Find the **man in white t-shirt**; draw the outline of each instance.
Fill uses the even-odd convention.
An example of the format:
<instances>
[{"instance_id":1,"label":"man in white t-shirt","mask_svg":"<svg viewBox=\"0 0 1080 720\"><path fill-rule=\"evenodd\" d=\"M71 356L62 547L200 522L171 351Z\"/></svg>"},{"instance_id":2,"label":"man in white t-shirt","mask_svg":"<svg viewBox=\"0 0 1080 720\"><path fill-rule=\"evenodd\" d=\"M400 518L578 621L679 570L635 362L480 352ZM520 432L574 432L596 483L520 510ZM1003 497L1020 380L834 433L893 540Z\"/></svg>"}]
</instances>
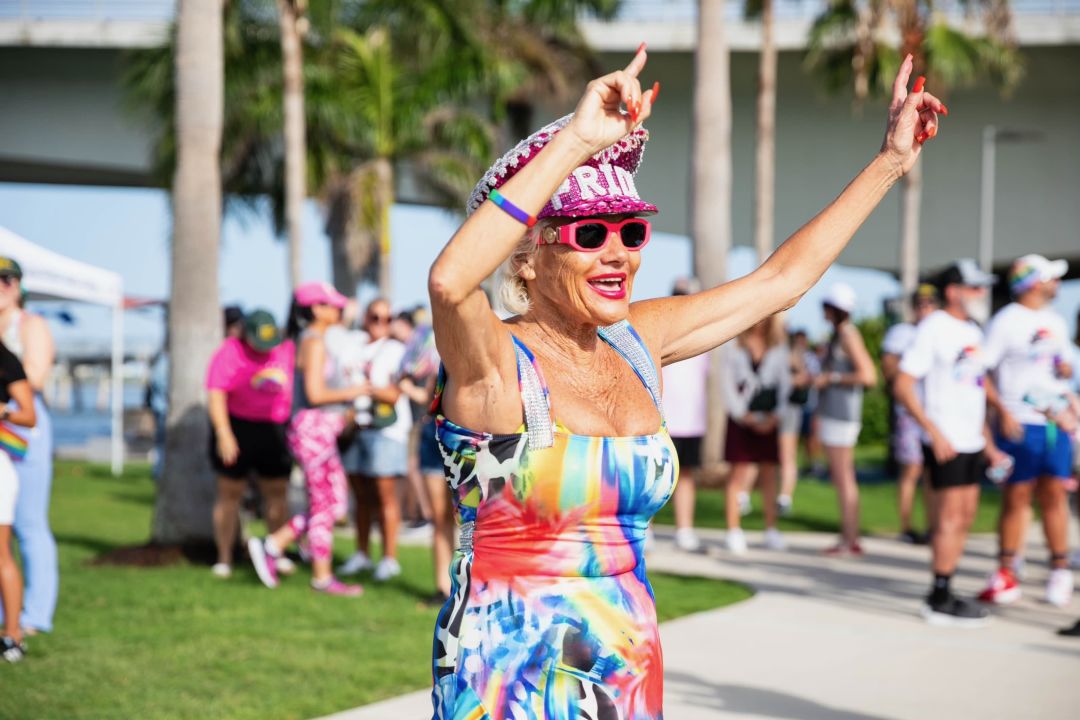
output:
<instances>
[{"instance_id":1,"label":"man in white t-shirt","mask_svg":"<svg viewBox=\"0 0 1080 720\"><path fill-rule=\"evenodd\" d=\"M946 270L940 280L942 309L932 313L918 325L914 341L903 354L895 384L895 395L922 429L924 462L934 494L936 522L932 542L933 585L922 608L922 616L932 624L976 626L986 623L988 611L974 602L953 595L950 582L963 551L966 536L977 509L981 481L988 461L998 466L1005 458L995 447L985 423L986 397L983 333L971 316L983 305L994 276L984 273L970 260L964 258Z\"/></svg>"},{"instance_id":2,"label":"man in white t-shirt","mask_svg":"<svg viewBox=\"0 0 1080 720\"><path fill-rule=\"evenodd\" d=\"M928 544L930 533L921 533L913 530L912 515L916 491L923 473L923 461L921 431L917 423L899 402L894 402L891 441L893 455L900 467L898 482L898 506L901 528L900 540L914 544ZM917 324L937 310L939 305L937 288L930 283L922 283L911 296L911 303L914 323L897 323L890 328L884 337L881 348L881 361L882 373L890 390L895 382L902 355L914 341ZM924 495L924 506L930 507L929 499Z\"/></svg>"},{"instance_id":3,"label":"man in white t-shirt","mask_svg":"<svg viewBox=\"0 0 1080 720\"><path fill-rule=\"evenodd\" d=\"M389 335L391 313L389 303L381 298L371 302L366 309L363 324L369 339L359 360L363 376L372 388L371 394L356 401L357 424L361 427L354 440L342 453L342 460L356 498L357 551L337 570L341 574L355 574L372 566L368 551L373 512L377 509L384 556L375 568L374 579L383 582L401 573L397 555L397 544L401 515L398 486L408 470L408 435L411 424L410 402L398 386L399 374L406 347Z\"/></svg>"},{"instance_id":4,"label":"man in white t-shirt","mask_svg":"<svg viewBox=\"0 0 1080 720\"><path fill-rule=\"evenodd\" d=\"M1072 597L1074 579L1068 568L1068 498L1065 484L1072 474L1072 450L1069 436L1046 418L1053 401L1067 393L1072 374L1071 349L1065 322L1050 306L1068 266L1064 260L1050 261L1040 255L1027 255L1013 262L1008 280L1014 301L997 312L988 329L986 345L988 365L994 372L998 394L990 399L998 419L998 445L1016 463L1006 483L999 527L999 565L980 599L1000 604L1016 601L1022 592L1012 567L1018 552L1022 549L1033 495L1038 498L1047 544L1051 554L1051 570L1046 589L1046 601L1060 607L1067 605Z\"/></svg>"}]
</instances>

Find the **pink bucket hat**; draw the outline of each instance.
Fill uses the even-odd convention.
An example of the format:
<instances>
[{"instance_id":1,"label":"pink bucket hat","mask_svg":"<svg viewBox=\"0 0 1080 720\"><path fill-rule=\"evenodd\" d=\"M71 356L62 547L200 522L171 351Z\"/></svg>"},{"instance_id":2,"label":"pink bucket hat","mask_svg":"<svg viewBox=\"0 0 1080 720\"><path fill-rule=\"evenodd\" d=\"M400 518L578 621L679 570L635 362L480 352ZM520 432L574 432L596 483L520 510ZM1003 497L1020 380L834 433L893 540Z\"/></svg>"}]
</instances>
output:
<instances>
[{"instance_id":1,"label":"pink bucket hat","mask_svg":"<svg viewBox=\"0 0 1080 720\"><path fill-rule=\"evenodd\" d=\"M638 128L595 155L571 173L536 217L579 217L603 214L655 214L658 207L641 199L634 183L634 176L641 162L645 143L649 137L648 131ZM474 190L466 206L467 215L473 213L488 197L492 189L501 187L542 150L558 132L568 125L573 116L568 115L541 129L521 142L497 161L486 173Z\"/></svg>"},{"instance_id":2,"label":"pink bucket hat","mask_svg":"<svg viewBox=\"0 0 1080 720\"><path fill-rule=\"evenodd\" d=\"M339 308L345 308L348 299L327 282L312 281L301 285L295 291L296 302L300 305L306 307L317 305L328 305Z\"/></svg>"}]
</instances>

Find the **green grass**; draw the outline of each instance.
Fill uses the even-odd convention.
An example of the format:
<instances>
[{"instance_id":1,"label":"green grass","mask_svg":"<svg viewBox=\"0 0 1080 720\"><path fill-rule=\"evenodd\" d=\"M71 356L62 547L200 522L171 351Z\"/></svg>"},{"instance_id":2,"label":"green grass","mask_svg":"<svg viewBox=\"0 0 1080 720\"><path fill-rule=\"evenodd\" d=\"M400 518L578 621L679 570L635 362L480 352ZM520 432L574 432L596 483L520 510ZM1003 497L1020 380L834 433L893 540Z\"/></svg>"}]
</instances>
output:
<instances>
[{"instance_id":1,"label":"green grass","mask_svg":"<svg viewBox=\"0 0 1080 720\"><path fill-rule=\"evenodd\" d=\"M794 511L791 517L779 519L779 528L788 531L839 532L839 514L835 490L829 481L805 476L800 479L794 497ZM874 534L895 534L899 532L896 484L888 479L860 482L861 524L864 532ZM725 499L723 489L700 489L697 495L695 525L706 528L725 528ZM980 504L971 532L995 532L1000 502L1000 490L984 486L980 496ZM870 447L857 450L857 462L860 469L872 469L880 466L884 459L884 448ZM754 512L742 519L744 529L764 529L764 518L761 510L762 498L756 491L753 498ZM674 524L673 505L669 502L656 517L656 522L663 524ZM926 524L920 495L916 502L915 527L925 529Z\"/></svg>"},{"instance_id":2,"label":"green grass","mask_svg":"<svg viewBox=\"0 0 1080 720\"><path fill-rule=\"evenodd\" d=\"M0 717L69 720L109 718L169 719L250 718L312 718L428 686L431 637L435 612L422 601L434 591L429 553L423 548L402 548L403 576L385 585L366 583L368 593L359 600L315 596L308 588L306 570L272 593L259 585L252 571L241 567L227 583L212 578L206 566L185 564L153 569L91 565L91 560L116 547L142 543L148 538L154 487L144 466L114 480L103 467L69 463L57 466L51 517L60 548L61 598L53 634L30 639L31 656L21 665L0 667ZM661 620L729 604L750 595L742 585L688 577L652 574ZM347 555L349 544L340 538L336 549L339 557Z\"/></svg>"}]
</instances>

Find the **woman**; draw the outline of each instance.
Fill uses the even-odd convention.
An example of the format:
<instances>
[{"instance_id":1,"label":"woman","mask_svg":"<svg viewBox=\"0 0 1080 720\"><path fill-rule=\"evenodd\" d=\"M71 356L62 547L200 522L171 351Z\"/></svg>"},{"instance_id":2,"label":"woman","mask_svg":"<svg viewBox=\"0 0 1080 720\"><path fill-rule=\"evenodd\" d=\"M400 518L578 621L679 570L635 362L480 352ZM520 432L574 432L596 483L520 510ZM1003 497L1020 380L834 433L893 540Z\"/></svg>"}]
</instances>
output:
<instances>
[{"instance_id":1,"label":"woman","mask_svg":"<svg viewBox=\"0 0 1080 720\"><path fill-rule=\"evenodd\" d=\"M799 330L790 334L788 356L791 381L791 391L788 397L788 404L780 420L779 435L780 493L777 499L777 510L780 516L785 517L791 514L793 506L793 497L798 479L798 446L803 433L805 409L811 398L814 376L813 368L809 367L807 361L808 350L806 332Z\"/></svg>"},{"instance_id":2,"label":"woman","mask_svg":"<svg viewBox=\"0 0 1080 720\"><path fill-rule=\"evenodd\" d=\"M243 319L241 337L228 336L213 356L207 374L208 406L212 429L209 452L212 464L218 476L216 502L212 513L218 557L212 571L216 577L227 578L232 574L233 551L237 536L239 509L251 474L256 475L265 506L265 517L268 528L273 532L285 524L287 509L287 484L293 461L285 438L292 407L296 347L291 339L284 342L272 315L267 310L255 310ZM277 564L279 572L287 573L292 567L283 556Z\"/></svg>"},{"instance_id":3,"label":"woman","mask_svg":"<svg viewBox=\"0 0 1080 720\"><path fill-rule=\"evenodd\" d=\"M633 179L647 134L639 125L648 118L660 87L642 92L637 76L647 61L643 45L627 68L590 82L574 113L524 140L486 173L469 203L470 216L432 266L429 283L436 337L446 376L436 399L437 437L462 521L461 546L452 566L454 595L438 616L433 649L434 717L527 717L641 720L662 717L662 663L653 596L644 571L642 548L647 522L672 493L678 463L660 411L658 367L706 352L796 300L816 281L895 181L910 167L920 152L914 137L936 126L936 100L923 93L905 93L912 62L906 59L897 80L887 139L880 153L832 205L779 248L760 269L743 278L703 292L630 304L632 285L650 229L643 216L657 209L639 198ZM492 311L480 283L507 260L500 297L515 315L504 322Z\"/></svg>"},{"instance_id":4,"label":"woman","mask_svg":"<svg viewBox=\"0 0 1080 720\"><path fill-rule=\"evenodd\" d=\"M59 574L56 542L49 525L49 510L53 472L53 438L50 416L42 394L55 360L55 347L47 322L40 316L22 309L23 292L21 267L14 259L0 257L0 339L21 363L34 394L35 426L27 432L28 448L25 458L16 465L20 487L13 529L19 545L26 582L21 624L28 635L52 631L59 586Z\"/></svg>"},{"instance_id":5,"label":"woman","mask_svg":"<svg viewBox=\"0 0 1080 720\"><path fill-rule=\"evenodd\" d=\"M356 499L356 552L338 569L341 574L355 573L371 566L369 549L373 515L378 514L383 556L375 567L374 579L382 583L400 574L402 569L396 555L401 516L400 486L408 468L408 434L412 423L408 398L404 397L398 383L405 346L390 335L390 305L385 299L375 299L368 305L363 322L368 341L362 354L362 373L367 385L364 407L357 410L357 422L360 428L354 440L343 453L343 462Z\"/></svg>"},{"instance_id":6,"label":"woman","mask_svg":"<svg viewBox=\"0 0 1080 720\"><path fill-rule=\"evenodd\" d=\"M434 332L429 324L417 327L406 349L399 385L411 404L416 428L418 432L416 458L416 463L422 479L433 526L432 551L435 583L437 589L435 598L442 604L449 599L451 592L450 564L454 546L454 506L443 473L443 463L436 436L436 421L426 410L433 400L440 361L434 340Z\"/></svg>"},{"instance_id":7,"label":"woman","mask_svg":"<svg viewBox=\"0 0 1080 720\"><path fill-rule=\"evenodd\" d=\"M332 388L330 381L340 376L336 360L327 350L325 335L328 329L340 322L347 299L327 283L309 282L296 289L287 330L289 339L299 339L294 396L295 412L287 432L289 447L305 474L309 505L307 514L298 515L264 539L252 538L248 541L249 553L260 580L269 588L278 586L276 562L291 543L302 537L308 542L304 552L312 559L311 588L328 595L355 596L362 594L362 586L342 583L334 577L331 567L334 524L347 513L347 493L346 478L338 449L338 438L352 419L351 402L369 391L366 384Z\"/></svg>"},{"instance_id":8,"label":"woman","mask_svg":"<svg viewBox=\"0 0 1080 720\"><path fill-rule=\"evenodd\" d=\"M740 525L741 512L738 495L749 487L756 466L764 503L765 529L764 542L769 549L782 550L786 546L777 527L777 466L779 458L778 434L780 422L787 412L791 383L786 342L781 321L776 315L756 324L741 334L735 347L727 353L727 370L722 378L725 402L729 415L725 440L725 460L732 467L726 488L726 510L727 528L725 543L728 550L737 555L746 554L747 543Z\"/></svg>"},{"instance_id":9,"label":"woman","mask_svg":"<svg viewBox=\"0 0 1080 720\"><path fill-rule=\"evenodd\" d=\"M816 382L820 395L818 410L820 439L827 456L830 476L837 492L841 518L841 536L837 544L825 550L826 555L838 557L861 557L863 553L859 541L859 495L854 466L854 450L861 428L863 389L876 383L876 371L860 333L850 318L856 304L854 290L846 284L837 283L830 288L823 302L823 311L826 319L833 327L821 373Z\"/></svg>"},{"instance_id":10,"label":"woman","mask_svg":"<svg viewBox=\"0 0 1080 720\"><path fill-rule=\"evenodd\" d=\"M3 634L0 638L0 657L10 663L21 662L26 652L20 620L23 589L20 571L12 553L11 536L20 486L15 461L22 461L27 450L24 434L11 426L33 428L36 422L34 395L22 365L16 356L0 341L0 607L4 611Z\"/></svg>"}]
</instances>

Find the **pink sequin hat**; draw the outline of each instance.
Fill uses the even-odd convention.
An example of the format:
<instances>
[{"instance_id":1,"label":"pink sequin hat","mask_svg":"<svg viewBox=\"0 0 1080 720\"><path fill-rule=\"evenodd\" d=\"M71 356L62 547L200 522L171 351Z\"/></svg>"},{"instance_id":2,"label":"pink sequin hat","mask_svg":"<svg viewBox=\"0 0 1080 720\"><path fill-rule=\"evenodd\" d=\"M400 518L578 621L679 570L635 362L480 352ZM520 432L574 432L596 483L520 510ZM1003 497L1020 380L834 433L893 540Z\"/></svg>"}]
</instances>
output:
<instances>
[{"instance_id":1,"label":"pink sequin hat","mask_svg":"<svg viewBox=\"0 0 1080 720\"><path fill-rule=\"evenodd\" d=\"M634 183L634 175L641 162L645 143L649 137L648 131L638 128L595 155L571 173L536 217L579 217L606 214L655 214L658 207L641 199ZM568 115L541 129L521 142L497 161L486 173L471 194L466 207L467 214L474 212L487 198L492 189L501 187L540 152L552 138L570 122L572 115Z\"/></svg>"}]
</instances>

